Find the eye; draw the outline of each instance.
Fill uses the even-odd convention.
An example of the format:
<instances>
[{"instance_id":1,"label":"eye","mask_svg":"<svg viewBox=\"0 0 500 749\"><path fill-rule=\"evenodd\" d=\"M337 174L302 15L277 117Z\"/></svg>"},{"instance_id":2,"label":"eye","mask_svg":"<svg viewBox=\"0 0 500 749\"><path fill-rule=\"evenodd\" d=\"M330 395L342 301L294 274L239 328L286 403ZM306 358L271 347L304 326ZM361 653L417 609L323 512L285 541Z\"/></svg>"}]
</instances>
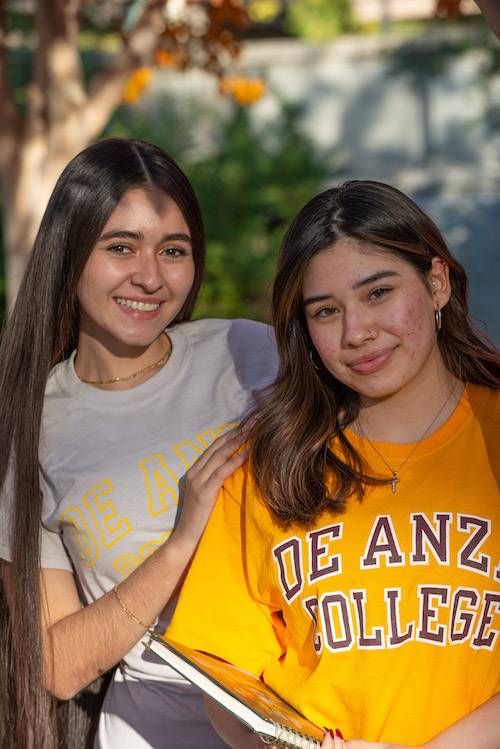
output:
<instances>
[{"instance_id":1,"label":"eye","mask_svg":"<svg viewBox=\"0 0 500 749\"><path fill-rule=\"evenodd\" d=\"M182 257L188 254L184 248L176 246L171 246L173 247L168 247L162 250L161 253L163 256L170 257Z\"/></svg>"},{"instance_id":2,"label":"eye","mask_svg":"<svg viewBox=\"0 0 500 749\"><path fill-rule=\"evenodd\" d=\"M386 296L391 290L390 288L382 287L383 288L378 288L374 290L370 293L370 299L374 299L377 300L382 298Z\"/></svg>"},{"instance_id":3,"label":"eye","mask_svg":"<svg viewBox=\"0 0 500 749\"><path fill-rule=\"evenodd\" d=\"M127 255L131 253L132 252L131 248L123 244L116 244L107 248L108 251L114 254L119 255Z\"/></svg>"},{"instance_id":4,"label":"eye","mask_svg":"<svg viewBox=\"0 0 500 749\"><path fill-rule=\"evenodd\" d=\"M314 313L314 318L326 318L331 317L339 313L339 311L337 308L330 306L326 307L322 307Z\"/></svg>"}]
</instances>

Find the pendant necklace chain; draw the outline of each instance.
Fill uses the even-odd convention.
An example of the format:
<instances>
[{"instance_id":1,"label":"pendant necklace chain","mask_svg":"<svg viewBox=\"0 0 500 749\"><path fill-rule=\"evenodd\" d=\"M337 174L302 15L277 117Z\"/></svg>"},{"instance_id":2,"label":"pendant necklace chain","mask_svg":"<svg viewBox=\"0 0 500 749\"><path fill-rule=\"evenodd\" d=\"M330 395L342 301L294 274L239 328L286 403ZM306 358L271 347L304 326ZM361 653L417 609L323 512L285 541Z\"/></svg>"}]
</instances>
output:
<instances>
[{"instance_id":1,"label":"pendant necklace chain","mask_svg":"<svg viewBox=\"0 0 500 749\"><path fill-rule=\"evenodd\" d=\"M104 385L119 382L124 382L132 380L144 373L156 368L164 365L170 356L171 348L170 340L167 335L168 346L166 351L158 361L143 368L129 376L121 377L116 377L111 379L107 379L91 381L77 375L80 381L86 384L93 385Z\"/></svg>"},{"instance_id":2,"label":"pendant necklace chain","mask_svg":"<svg viewBox=\"0 0 500 749\"><path fill-rule=\"evenodd\" d=\"M392 493L396 493L396 484L402 480L396 476L407 462L428 434L434 424L446 406L455 391L456 383L454 383L453 387L448 396L418 441L404 460L395 471L387 462L369 438L367 437L362 428L360 428L361 436L366 439L372 448L391 472L393 477L386 482L392 486Z\"/></svg>"}]
</instances>

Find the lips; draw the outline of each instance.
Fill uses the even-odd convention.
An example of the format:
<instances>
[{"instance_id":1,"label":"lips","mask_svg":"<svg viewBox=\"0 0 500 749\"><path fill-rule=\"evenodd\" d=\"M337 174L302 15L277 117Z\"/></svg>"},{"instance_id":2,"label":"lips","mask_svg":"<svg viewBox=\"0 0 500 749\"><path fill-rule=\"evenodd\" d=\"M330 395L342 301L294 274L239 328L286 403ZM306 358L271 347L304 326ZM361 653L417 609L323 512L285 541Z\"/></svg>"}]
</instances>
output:
<instances>
[{"instance_id":1,"label":"lips","mask_svg":"<svg viewBox=\"0 0 500 749\"><path fill-rule=\"evenodd\" d=\"M368 353L353 360L347 364L348 367L358 373L363 374L370 374L382 368L389 360L394 352L394 348L388 348Z\"/></svg>"}]
</instances>

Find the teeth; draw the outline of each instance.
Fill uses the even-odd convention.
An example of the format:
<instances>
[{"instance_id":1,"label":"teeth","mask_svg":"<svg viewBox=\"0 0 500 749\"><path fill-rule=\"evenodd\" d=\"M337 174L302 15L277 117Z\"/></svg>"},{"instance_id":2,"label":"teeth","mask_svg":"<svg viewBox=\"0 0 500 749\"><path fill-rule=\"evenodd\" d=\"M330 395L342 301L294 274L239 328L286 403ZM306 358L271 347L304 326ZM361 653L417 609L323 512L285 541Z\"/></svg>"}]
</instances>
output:
<instances>
[{"instance_id":1,"label":"teeth","mask_svg":"<svg viewBox=\"0 0 500 749\"><path fill-rule=\"evenodd\" d=\"M116 298L117 303L126 308L138 311L145 312L155 311L160 307L159 303L148 303L133 301L128 299L122 298Z\"/></svg>"}]
</instances>

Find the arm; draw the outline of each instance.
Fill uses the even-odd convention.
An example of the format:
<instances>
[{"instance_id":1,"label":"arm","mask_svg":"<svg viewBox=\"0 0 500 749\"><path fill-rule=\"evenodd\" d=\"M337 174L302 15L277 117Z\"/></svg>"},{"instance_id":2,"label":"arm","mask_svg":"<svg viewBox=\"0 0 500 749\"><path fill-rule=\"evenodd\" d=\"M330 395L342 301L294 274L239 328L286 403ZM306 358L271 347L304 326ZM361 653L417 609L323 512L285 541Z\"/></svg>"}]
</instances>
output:
<instances>
[{"instance_id":1,"label":"arm","mask_svg":"<svg viewBox=\"0 0 500 749\"><path fill-rule=\"evenodd\" d=\"M45 569L41 571L41 602L45 665L47 687L55 696L67 700L116 663L143 637L146 629L124 613L112 590L93 603L82 609L73 573L65 570ZM179 523L166 542L130 575L120 586L120 596L127 608L144 623L152 623L168 602L180 584L190 563L223 483L246 459L246 452L232 455L242 442L240 434L233 431L216 440L202 455L188 473L184 504ZM15 573L10 564L4 564L4 574L7 598Z\"/></svg>"},{"instance_id":2,"label":"arm","mask_svg":"<svg viewBox=\"0 0 500 749\"><path fill-rule=\"evenodd\" d=\"M497 693L485 703L443 731L421 746L420 749L500 749L500 693ZM327 734L322 745L322 749L347 749L370 749L406 749L403 745L381 742L371 742L359 740L350 740L339 744L339 740L335 739L336 744Z\"/></svg>"}]
</instances>

